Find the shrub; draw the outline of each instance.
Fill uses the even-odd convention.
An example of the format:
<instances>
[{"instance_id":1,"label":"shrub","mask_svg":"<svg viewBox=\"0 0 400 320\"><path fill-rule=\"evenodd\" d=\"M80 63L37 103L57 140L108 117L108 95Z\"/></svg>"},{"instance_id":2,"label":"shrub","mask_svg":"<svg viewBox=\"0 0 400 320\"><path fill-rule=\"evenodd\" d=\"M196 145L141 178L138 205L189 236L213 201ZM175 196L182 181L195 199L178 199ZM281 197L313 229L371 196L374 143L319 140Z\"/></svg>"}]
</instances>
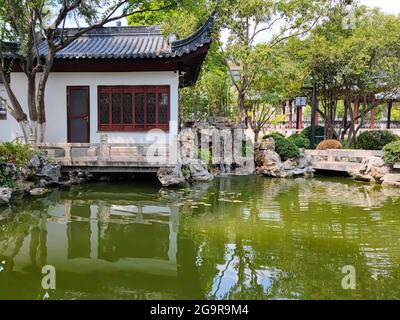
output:
<instances>
[{"instance_id":1,"label":"shrub","mask_svg":"<svg viewBox=\"0 0 400 320\"><path fill-rule=\"evenodd\" d=\"M324 140L317 146L317 150L321 150L336 149L342 149L342 145L339 141L335 140Z\"/></svg>"},{"instance_id":2,"label":"shrub","mask_svg":"<svg viewBox=\"0 0 400 320\"><path fill-rule=\"evenodd\" d=\"M325 131L325 127L323 126L316 126L316 135L315 142L317 146L320 142L324 141ZM311 142L312 137L311 130L311 126L306 128L302 131L303 136L304 134ZM338 136L335 132L334 135L334 139L338 139Z\"/></svg>"},{"instance_id":3,"label":"shrub","mask_svg":"<svg viewBox=\"0 0 400 320\"><path fill-rule=\"evenodd\" d=\"M12 188L14 188L15 184L15 183L12 177L9 173L6 172L5 167L5 163L2 163L0 160L0 187L4 187L4 186Z\"/></svg>"},{"instance_id":4,"label":"shrub","mask_svg":"<svg viewBox=\"0 0 400 320\"><path fill-rule=\"evenodd\" d=\"M11 162L9 163L14 163L17 167L21 167L27 164L27 163L33 156L34 152L30 146L22 143L18 140L11 141L13 142L8 142L0 143L0 162L6 163Z\"/></svg>"},{"instance_id":5,"label":"shrub","mask_svg":"<svg viewBox=\"0 0 400 320\"><path fill-rule=\"evenodd\" d=\"M318 144L322 141L324 140L325 130L326 129L322 126L317 126L316 129L316 136L315 143ZM306 136L309 140L310 142L312 138L311 126L306 128L302 131L302 135Z\"/></svg>"},{"instance_id":6,"label":"shrub","mask_svg":"<svg viewBox=\"0 0 400 320\"><path fill-rule=\"evenodd\" d=\"M298 158L300 156L300 152L298 146L297 148L296 144L289 140L285 138L282 134L276 132L271 134L264 137L264 139L271 138L273 138L275 142L275 151L279 154L283 161L294 158Z\"/></svg>"},{"instance_id":7,"label":"shrub","mask_svg":"<svg viewBox=\"0 0 400 320\"><path fill-rule=\"evenodd\" d=\"M306 136L302 134L295 134L286 139L294 143L298 148L302 148L307 149L310 147L310 139Z\"/></svg>"},{"instance_id":8,"label":"shrub","mask_svg":"<svg viewBox=\"0 0 400 320\"><path fill-rule=\"evenodd\" d=\"M263 139L273 138L274 140L281 139L285 139L285 136L282 134L277 132L273 132L275 133L272 133L263 137Z\"/></svg>"},{"instance_id":9,"label":"shrub","mask_svg":"<svg viewBox=\"0 0 400 320\"><path fill-rule=\"evenodd\" d=\"M400 140L397 140L386 145L383 149L383 158L387 164L388 163L390 165L394 165L395 163L400 162Z\"/></svg>"},{"instance_id":10,"label":"shrub","mask_svg":"<svg viewBox=\"0 0 400 320\"><path fill-rule=\"evenodd\" d=\"M356 145L358 149L373 150L382 150L383 147L388 144L392 142L397 140L398 137L392 133L388 131L384 130L378 130L376 131L367 131L360 134L357 140L357 144Z\"/></svg>"},{"instance_id":11,"label":"shrub","mask_svg":"<svg viewBox=\"0 0 400 320\"><path fill-rule=\"evenodd\" d=\"M294 158L298 158L300 156L300 152L298 147L292 142L282 138L277 138L275 141L275 149L278 154L279 154L283 161Z\"/></svg>"}]
</instances>

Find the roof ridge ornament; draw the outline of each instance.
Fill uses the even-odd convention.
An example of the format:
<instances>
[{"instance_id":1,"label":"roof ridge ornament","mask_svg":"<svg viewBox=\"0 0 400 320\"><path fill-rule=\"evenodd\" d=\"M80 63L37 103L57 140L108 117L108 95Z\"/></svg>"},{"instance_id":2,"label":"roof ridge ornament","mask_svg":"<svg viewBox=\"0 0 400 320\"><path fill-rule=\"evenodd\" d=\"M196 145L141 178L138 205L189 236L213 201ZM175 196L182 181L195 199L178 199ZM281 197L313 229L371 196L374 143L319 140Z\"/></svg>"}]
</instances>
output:
<instances>
[{"instance_id":1,"label":"roof ridge ornament","mask_svg":"<svg viewBox=\"0 0 400 320\"><path fill-rule=\"evenodd\" d=\"M190 52L206 44L211 43L212 39L211 40L212 29L215 21L217 17L217 11L214 9L210 16L200 29L189 37L179 40L175 41L171 43L171 48L173 52L177 52L179 56L179 52Z\"/></svg>"}]
</instances>

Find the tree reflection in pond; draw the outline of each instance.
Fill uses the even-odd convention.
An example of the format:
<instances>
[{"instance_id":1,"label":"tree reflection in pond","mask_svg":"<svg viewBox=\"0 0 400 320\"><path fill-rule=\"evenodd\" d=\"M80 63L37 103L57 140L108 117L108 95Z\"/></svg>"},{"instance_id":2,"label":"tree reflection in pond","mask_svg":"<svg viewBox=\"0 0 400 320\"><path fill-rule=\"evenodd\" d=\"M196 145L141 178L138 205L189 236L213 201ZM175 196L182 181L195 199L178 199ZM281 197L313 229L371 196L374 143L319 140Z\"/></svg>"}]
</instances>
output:
<instances>
[{"instance_id":1,"label":"tree reflection in pond","mask_svg":"<svg viewBox=\"0 0 400 320\"><path fill-rule=\"evenodd\" d=\"M45 292L41 287L41 268L47 264L55 265L57 272L57 290L50 292L50 298L75 299L101 298L120 299L333 299L351 298L355 299L400 298L400 219L399 215L400 195L398 190L355 183L344 179L276 180L255 177L220 178L210 184L198 184L189 189L159 189L152 185L120 185L96 184L73 188L68 191L55 191L46 198L31 198L14 202L11 207L0 208L0 261L5 261L5 268L0 274L0 299L42 299ZM346 265L354 265L357 272L357 288L354 292L341 289L341 268Z\"/></svg>"}]
</instances>

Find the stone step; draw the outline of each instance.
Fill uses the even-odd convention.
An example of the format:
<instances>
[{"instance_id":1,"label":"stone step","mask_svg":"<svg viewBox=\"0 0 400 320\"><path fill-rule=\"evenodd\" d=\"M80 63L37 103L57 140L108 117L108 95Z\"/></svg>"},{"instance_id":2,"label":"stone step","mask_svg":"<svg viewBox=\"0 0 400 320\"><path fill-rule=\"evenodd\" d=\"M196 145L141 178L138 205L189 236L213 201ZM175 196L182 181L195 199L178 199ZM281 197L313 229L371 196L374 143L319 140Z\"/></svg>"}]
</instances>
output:
<instances>
[{"instance_id":1,"label":"stone step","mask_svg":"<svg viewBox=\"0 0 400 320\"><path fill-rule=\"evenodd\" d=\"M400 173L392 173L385 176L384 175L383 182L385 184L395 186L399 186L400 188Z\"/></svg>"},{"instance_id":2,"label":"stone step","mask_svg":"<svg viewBox=\"0 0 400 320\"><path fill-rule=\"evenodd\" d=\"M339 172L351 172L360 168L361 164L360 163L342 162L338 162L320 161L322 162L316 161L312 161L312 168L318 170L336 171Z\"/></svg>"}]
</instances>

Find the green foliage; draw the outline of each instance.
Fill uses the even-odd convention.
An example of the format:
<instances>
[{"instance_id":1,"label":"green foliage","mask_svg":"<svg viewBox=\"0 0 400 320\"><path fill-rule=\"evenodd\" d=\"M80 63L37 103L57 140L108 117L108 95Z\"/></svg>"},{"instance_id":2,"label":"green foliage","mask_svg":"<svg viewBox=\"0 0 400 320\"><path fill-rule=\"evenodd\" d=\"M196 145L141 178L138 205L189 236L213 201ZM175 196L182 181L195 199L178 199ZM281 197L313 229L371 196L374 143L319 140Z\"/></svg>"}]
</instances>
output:
<instances>
[{"instance_id":1,"label":"green foliage","mask_svg":"<svg viewBox=\"0 0 400 320\"><path fill-rule=\"evenodd\" d=\"M0 162L7 163L11 163L15 164L19 168L20 168L27 164L27 163L31 158L33 156L34 152L30 146L26 144L21 143L18 139L11 142L5 142L0 144Z\"/></svg>"},{"instance_id":2,"label":"green foliage","mask_svg":"<svg viewBox=\"0 0 400 320\"><path fill-rule=\"evenodd\" d=\"M0 186L15 187L15 183L12 177L13 173L6 172L5 168L7 163L11 163L15 165L18 174L22 167L24 167L32 157L34 153L33 149L28 145L24 144L19 140L15 140L11 142L0 143Z\"/></svg>"},{"instance_id":3,"label":"green foliage","mask_svg":"<svg viewBox=\"0 0 400 320\"><path fill-rule=\"evenodd\" d=\"M212 163L212 152L211 154L210 150L204 149L199 149L198 152L198 158L206 164L208 164L207 165Z\"/></svg>"},{"instance_id":4,"label":"green foliage","mask_svg":"<svg viewBox=\"0 0 400 320\"><path fill-rule=\"evenodd\" d=\"M357 145L356 145L358 149L373 150L380 150L386 145L392 142L397 140L398 138L397 136L389 131L383 130L379 130L375 131L367 131L360 134L357 140Z\"/></svg>"},{"instance_id":5,"label":"green foliage","mask_svg":"<svg viewBox=\"0 0 400 320\"><path fill-rule=\"evenodd\" d=\"M307 149L310 147L310 139L306 136L302 134L294 134L288 138L288 140L294 143L298 148L302 148Z\"/></svg>"},{"instance_id":6,"label":"green foliage","mask_svg":"<svg viewBox=\"0 0 400 320\"><path fill-rule=\"evenodd\" d=\"M286 139L279 139L275 140L276 145L275 149L278 154L279 154L283 161L294 158L298 158L300 156L300 152L298 147L292 142Z\"/></svg>"},{"instance_id":7,"label":"green foliage","mask_svg":"<svg viewBox=\"0 0 400 320\"><path fill-rule=\"evenodd\" d=\"M300 156L300 152L298 147L297 147L295 143L294 143L288 139L284 139L286 138L281 134L276 132L271 134L264 137L264 139L267 138L273 138L275 142L275 150L279 155L282 159L284 161L289 160L287 159L297 158Z\"/></svg>"},{"instance_id":8,"label":"green foliage","mask_svg":"<svg viewBox=\"0 0 400 320\"><path fill-rule=\"evenodd\" d=\"M400 121L400 109L398 105L394 105L393 109L392 110L392 120L395 121Z\"/></svg>"},{"instance_id":9,"label":"green foliage","mask_svg":"<svg viewBox=\"0 0 400 320\"><path fill-rule=\"evenodd\" d=\"M263 137L263 139L273 138L274 140L279 139L285 139L285 136L282 134L278 132L274 132L270 134Z\"/></svg>"},{"instance_id":10,"label":"green foliage","mask_svg":"<svg viewBox=\"0 0 400 320\"><path fill-rule=\"evenodd\" d=\"M1 161L0 162L0 187L7 186L5 187L13 188L15 185L15 183L10 175L5 172L5 163Z\"/></svg>"},{"instance_id":11,"label":"green foliage","mask_svg":"<svg viewBox=\"0 0 400 320\"><path fill-rule=\"evenodd\" d=\"M325 130L326 129L322 126L317 126L316 129L316 137L315 141L316 145L317 145L324 140ZM311 127L307 127L302 131L302 135L303 135L309 139L310 142L312 140L312 136Z\"/></svg>"},{"instance_id":12,"label":"green foliage","mask_svg":"<svg viewBox=\"0 0 400 320\"><path fill-rule=\"evenodd\" d=\"M398 88L400 64L399 50L400 18L393 15L385 14L376 9L369 9L354 2L350 7L355 16L355 25L348 28L343 28L343 8L337 7L332 10L329 18L319 25L312 31L310 36L301 41L302 45L297 52L299 63L305 64L309 70L309 76L310 82L317 82L320 103L319 110L326 123L326 138L335 139L333 127L333 122L338 116L342 118L352 116L350 113L345 113L345 105L338 101L348 99L346 106L355 95L361 96L379 92L391 93ZM376 109L378 120L380 108L371 103L371 99L367 99L366 104L360 111L360 118L367 119L371 109ZM351 144L355 143L355 120L350 122L351 129L347 130Z\"/></svg>"},{"instance_id":13,"label":"green foliage","mask_svg":"<svg viewBox=\"0 0 400 320\"><path fill-rule=\"evenodd\" d=\"M386 145L383 149L383 158L387 164L393 165L398 162L400 162L400 140L397 140Z\"/></svg>"}]
</instances>

